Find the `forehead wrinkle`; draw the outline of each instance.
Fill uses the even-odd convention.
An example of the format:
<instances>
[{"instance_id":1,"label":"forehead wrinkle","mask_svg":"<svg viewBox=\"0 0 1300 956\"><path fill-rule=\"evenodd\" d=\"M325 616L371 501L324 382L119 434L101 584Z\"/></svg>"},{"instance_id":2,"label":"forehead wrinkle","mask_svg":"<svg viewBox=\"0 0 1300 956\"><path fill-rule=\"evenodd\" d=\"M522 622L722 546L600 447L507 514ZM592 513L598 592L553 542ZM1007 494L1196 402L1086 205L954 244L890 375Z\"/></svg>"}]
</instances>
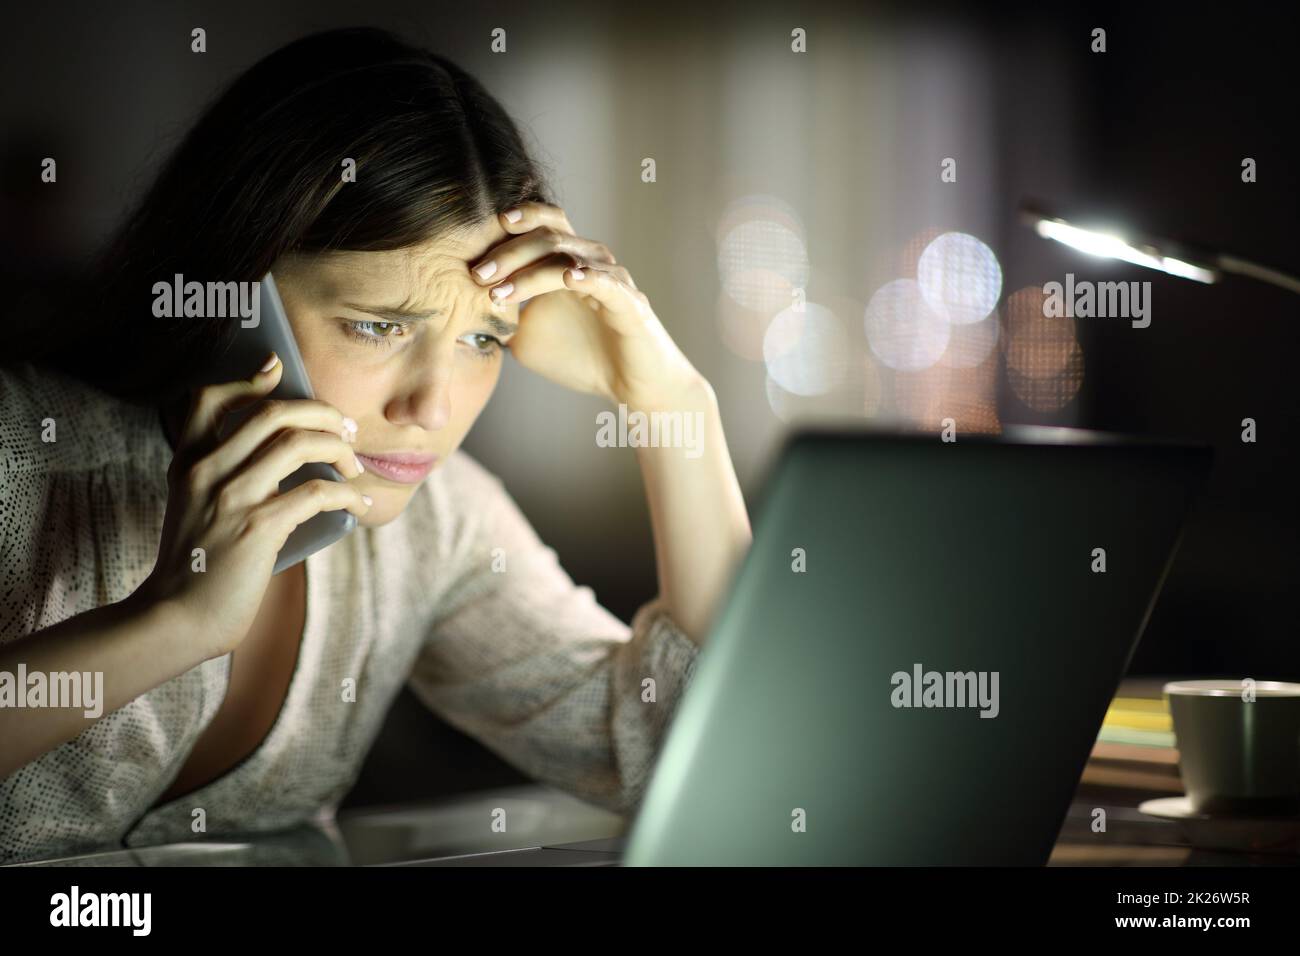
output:
<instances>
[{"instance_id":1,"label":"forehead wrinkle","mask_svg":"<svg viewBox=\"0 0 1300 956\"><path fill-rule=\"evenodd\" d=\"M493 218L475 228L464 228L418 245L389 250L341 251L326 254L311 264L322 266L318 273L329 299L380 307L402 309L417 313L445 312L447 295L477 295L483 290L469 275L468 266L509 235ZM402 301L394 307L392 285L404 284ZM424 301L420 291L437 290L438 302ZM476 319L493 317L492 306L485 303ZM503 312L495 320L517 327Z\"/></svg>"},{"instance_id":2,"label":"forehead wrinkle","mask_svg":"<svg viewBox=\"0 0 1300 956\"><path fill-rule=\"evenodd\" d=\"M435 250L411 251L408 262L412 285L407 289L403 307L419 312L443 312L446 299L464 295L472 298L484 296L484 289L469 275L468 264L474 260ZM437 292L437 301L431 302L419 299L418 290ZM482 317L493 315L490 305L479 310Z\"/></svg>"},{"instance_id":3,"label":"forehead wrinkle","mask_svg":"<svg viewBox=\"0 0 1300 956\"><path fill-rule=\"evenodd\" d=\"M426 243L420 250L433 258L441 257L452 260L453 266L462 266L478 260L493 247L510 236L494 216L479 223L456 228Z\"/></svg>"},{"instance_id":4,"label":"forehead wrinkle","mask_svg":"<svg viewBox=\"0 0 1300 956\"><path fill-rule=\"evenodd\" d=\"M459 272L452 270L452 278L448 279L441 270L435 270L437 278L428 280L422 275L419 286L407 288L401 303L395 303L392 292L384 293L374 288L373 293L348 295L344 305L370 314L383 315L383 321L402 321L399 311L408 313L407 318L424 320L428 318L435 327L444 327L450 323L452 316L461 315L459 323L467 326L482 322L499 335L512 335L519 326L508 311L496 312L486 301L467 312L456 307L456 300L465 297L471 302L484 298L482 289L466 275L461 279ZM420 295L415 289L423 287L426 294ZM455 282L461 286L456 289L448 289Z\"/></svg>"}]
</instances>

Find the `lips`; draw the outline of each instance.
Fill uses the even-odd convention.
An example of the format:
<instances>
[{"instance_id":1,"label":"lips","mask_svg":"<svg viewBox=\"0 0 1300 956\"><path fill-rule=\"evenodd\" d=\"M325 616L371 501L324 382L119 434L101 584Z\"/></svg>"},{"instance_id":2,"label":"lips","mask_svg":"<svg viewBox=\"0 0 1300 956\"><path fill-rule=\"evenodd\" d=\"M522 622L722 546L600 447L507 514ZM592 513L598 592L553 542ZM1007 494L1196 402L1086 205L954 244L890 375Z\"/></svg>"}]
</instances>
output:
<instances>
[{"instance_id":1,"label":"lips","mask_svg":"<svg viewBox=\"0 0 1300 956\"><path fill-rule=\"evenodd\" d=\"M437 456L425 453L403 452L392 452L374 456L357 452L356 454L369 473L403 484L415 483L423 479L432 469L438 460Z\"/></svg>"}]
</instances>

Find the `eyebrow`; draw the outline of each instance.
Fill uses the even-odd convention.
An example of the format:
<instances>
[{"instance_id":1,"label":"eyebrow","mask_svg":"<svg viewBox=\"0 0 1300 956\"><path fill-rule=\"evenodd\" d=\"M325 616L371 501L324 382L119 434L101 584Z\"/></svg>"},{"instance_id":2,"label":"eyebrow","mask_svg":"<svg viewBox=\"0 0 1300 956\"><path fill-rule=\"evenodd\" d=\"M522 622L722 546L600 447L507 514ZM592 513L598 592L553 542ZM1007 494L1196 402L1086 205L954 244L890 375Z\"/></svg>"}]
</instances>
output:
<instances>
[{"instance_id":1,"label":"eyebrow","mask_svg":"<svg viewBox=\"0 0 1300 956\"><path fill-rule=\"evenodd\" d=\"M342 303L345 307L375 316L383 321L393 322L412 321L421 321L442 315L444 311L437 309L429 310L424 312L402 308L387 308L363 306L350 303ZM479 316L481 321L498 334L505 336L513 335L517 330L519 324L506 321L490 313L484 313Z\"/></svg>"}]
</instances>

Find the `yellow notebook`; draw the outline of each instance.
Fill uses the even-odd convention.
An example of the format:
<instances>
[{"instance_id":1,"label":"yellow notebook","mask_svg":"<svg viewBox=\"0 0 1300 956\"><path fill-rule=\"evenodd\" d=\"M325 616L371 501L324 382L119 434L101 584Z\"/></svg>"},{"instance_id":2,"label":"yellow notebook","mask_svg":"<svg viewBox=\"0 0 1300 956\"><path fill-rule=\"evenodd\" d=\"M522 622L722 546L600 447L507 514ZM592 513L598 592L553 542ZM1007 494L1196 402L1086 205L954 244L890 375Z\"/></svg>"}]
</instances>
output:
<instances>
[{"instance_id":1,"label":"yellow notebook","mask_svg":"<svg viewBox=\"0 0 1300 956\"><path fill-rule=\"evenodd\" d=\"M1167 703L1163 699L1158 700L1131 698L1115 698L1106 713L1103 723L1103 727L1124 728L1136 730L1172 732L1172 720L1168 711Z\"/></svg>"}]
</instances>

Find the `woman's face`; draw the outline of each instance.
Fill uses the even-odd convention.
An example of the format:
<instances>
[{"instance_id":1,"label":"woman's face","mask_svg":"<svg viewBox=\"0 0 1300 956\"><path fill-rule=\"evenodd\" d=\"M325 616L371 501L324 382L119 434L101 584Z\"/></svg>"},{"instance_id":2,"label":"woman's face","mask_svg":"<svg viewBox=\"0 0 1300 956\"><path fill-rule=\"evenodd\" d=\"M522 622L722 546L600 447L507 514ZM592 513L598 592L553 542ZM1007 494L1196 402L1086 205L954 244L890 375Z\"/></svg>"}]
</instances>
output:
<instances>
[{"instance_id":1,"label":"woman's face","mask_svg":"<svg viewBox=\"0 0 1300 956\"><path fill-rule=\"evenodd\" d=\"M467 266L508 235L494 218L474 228L416 247L392 251L285 255L272 270L316 396L356 421L358 428L353 447L360 457L410 453L438 456L433 467L440 467L460 444L488 400L498 380L503 359L502 343L508 342L518 321L518 304L497 305L469 275ZM366 526L381 526L400 514L423 479L408 483L381 474L382 467L362 457L366 472L351 481L374 500L369 513L358 522Z\"/></svg>"}]
</instances>

